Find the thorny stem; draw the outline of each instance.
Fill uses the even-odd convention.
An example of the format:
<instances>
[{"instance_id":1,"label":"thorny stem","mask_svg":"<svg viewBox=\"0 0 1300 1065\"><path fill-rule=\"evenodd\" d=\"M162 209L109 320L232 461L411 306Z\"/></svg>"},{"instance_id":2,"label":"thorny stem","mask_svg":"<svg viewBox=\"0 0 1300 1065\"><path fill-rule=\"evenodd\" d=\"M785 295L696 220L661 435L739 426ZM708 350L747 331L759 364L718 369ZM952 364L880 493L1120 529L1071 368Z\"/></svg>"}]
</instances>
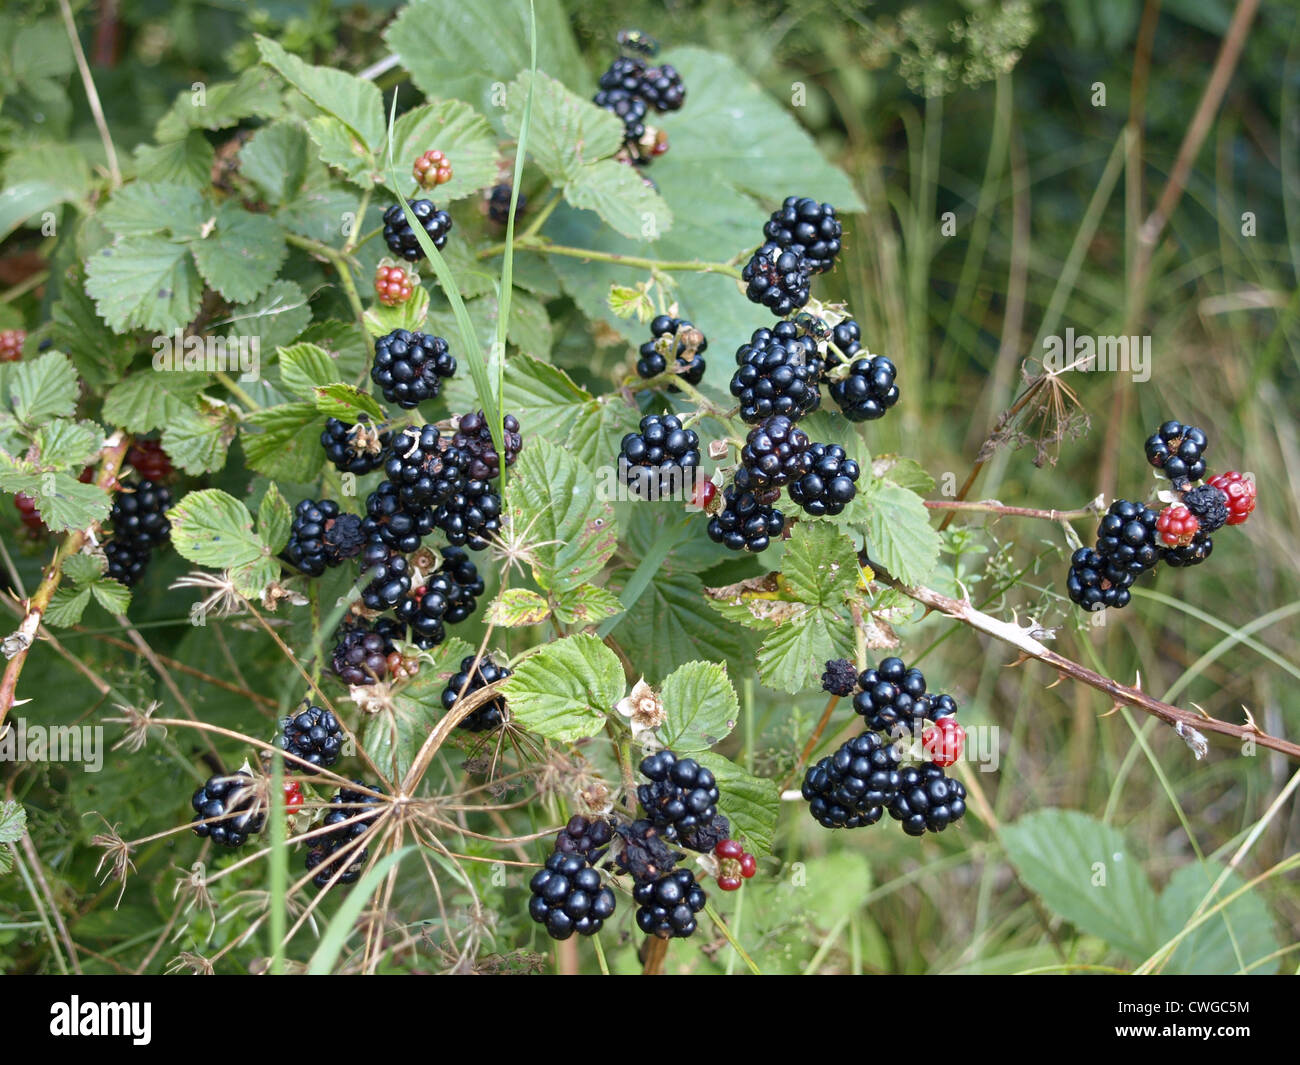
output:
<instances>
[{"instance_id":1,"label":"thorny stem","mask_svg":"<svg viewBox=\"0 0 1300 1065\"><path fill-rule=\"evenodd\" d=\"M1300 761L1300 744L1267 734L1252 722L1238 725L1182 709L1159 700L1136 688L1121 684L1049 649L1039 639L1040 631L997 619L977 609L967 600L959 600L922 586L909 586L889 576L873 563L876 578L917 602L1017 648L1023 658L1034 658L1050 666L1063 676L1068 676L1104 693L1118 704L1124 704L1156 717L1175 728L1183 739L1191 745L1195 733L1210 732L1230 737L1242 743L1248 741Z\"/></svg>"},{"instance_id":2,"label":"thorny stem","mask_svg":"<svg viewBox=\"0 0 1300 1065\"><path fill-rule=\"evenodd\" d=\"M44 573L40 585L27 601L26 612L18 631L7 639L16 642L16 649L5 670L0 685L0 731L3 731L5 718L14 703L17 683L30 649L36 638L43 617L62 579L62 567L67 558L78 553L87 542L89 528L67 533ZM110 437L101 452L101 461L94 484L107 491L114 484L131 440L128 434L117 432Z\"/></svg>"},{"instance_id":3,"label":"thorny stem","mask_svg":"<svg viewBox=\"0 0 1300 1065\"><path fill-rule=\"evenodd\" d=\"M955 500L931 501L927 500L923 502L928 509L996 514L998 515L1037 518L1059 522L1077 520L1098 514L1096 507L1092 505L1065 511L1009 506L994 500L971 502Z\"/></svg>"},{"instance_id":4,"label":"thorny stem","mask_svg":"<svg viewBox=\"0 0 1300 1065\"><path fill-rule=\"evenodd\" d=\"M667 261L553 244L545 238L521 235L514 241L514 249L568 257L647 270L700 272L720 274L740 280L740 269L726 263L695 260L683 260ZM504 252L506 244L500 243L478 252L478 259L492 258Z\"/></svg>"}]
</instances>

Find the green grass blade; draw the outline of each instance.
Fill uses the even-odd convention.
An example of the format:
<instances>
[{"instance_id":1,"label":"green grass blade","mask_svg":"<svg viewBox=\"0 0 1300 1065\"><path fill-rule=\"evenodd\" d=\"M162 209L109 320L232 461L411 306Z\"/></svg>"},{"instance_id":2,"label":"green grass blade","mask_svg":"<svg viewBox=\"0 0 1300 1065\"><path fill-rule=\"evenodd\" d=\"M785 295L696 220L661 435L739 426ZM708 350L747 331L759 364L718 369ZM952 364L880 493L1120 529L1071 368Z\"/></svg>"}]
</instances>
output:
<instances>
[{"instance_id":1,"label":"green grass blade","mask_svg":"<svg viewBox=\"0 0 1300 1065\"><path fill-rule=\"evenodd\" d=\"M307 975L329 975L342 953L358 919L369 902L370 898L388 871L410 852L418 849L416 845L408 845L378 861L351 890L327 926L319 945L308 963Z\"/></svg>"}]
</instances>

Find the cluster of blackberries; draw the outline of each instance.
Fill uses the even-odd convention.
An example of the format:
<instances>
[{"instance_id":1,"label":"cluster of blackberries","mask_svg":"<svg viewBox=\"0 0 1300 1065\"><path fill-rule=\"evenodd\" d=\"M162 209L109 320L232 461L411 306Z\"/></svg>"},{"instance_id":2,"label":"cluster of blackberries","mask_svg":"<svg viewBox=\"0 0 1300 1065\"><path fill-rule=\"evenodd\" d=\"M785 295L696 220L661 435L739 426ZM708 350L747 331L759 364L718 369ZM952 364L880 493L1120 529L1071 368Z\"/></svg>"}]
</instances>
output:
<instances>
[{"instance_id":1,"label":"cluster of blackberries","mask_svg":"<svg viewBox=\"0 0 1300 1065\"><path fill-rule=\"evenodd\" d=\"M679 418L672 414L646 416L642 418L637 432L627 434L623 437L618 458L619 477L634 498L649 500L692 497L694 488L693 479L700 466L699 438L695 431L684 428Z\"/></svg>"},{"instance_id":2,"label":"cluster of blackberries","mask_svg":"<svg viewBox=\"0 0 1300 1065\"><path fill-rule=\"evenodd\" d=\"M703 354L708 348L707 338L690 321L665 315L658 315L650 323L651 339L640 346L636 371L642 379L653 378L668 371L671 359L672 372L689 384L698 386L707 368ZM679 391L675 386L669 386L669 391Z\"/></svg>"},{"instance_id":3,"label":"cluster of blackberries","mask_svg":"<svg viewBox=\"0 0 1300 1065\"><path fill-rule=\"evenodd\" d=\"M383 214L383 236L388 247L393 254L412 262L424 259L425 255L414 230L407 220L401 204L393 204ZM408 204L419 223L436 249L442 252L453 224L447 211L438 209L430 200L409 200Z\"/></svg>"},{"instance_id":4,"label":"cluster of blackberries","mask_svg":"<svg viewBox=\"0 0 1300 1065\"><path fill-rule=\"evenodd\" d=\"M104 546L108 576L129 587L137 582L150 561L153 550L169 541L171 526L165 514L172 504L172 494L166 486L146 480L125 482L115 497L109 517L111 537Z\"/></svg>"},{"instance_id":5,"label":"cluster of blackberries","mask_svg":"<svg viewBox=\"0 0 1300 1065\"><path fill-rule=\"evenodd\" d=\"M202 838L209 838L218 845L229 848L238 848L265 826L266 806L264 798L252 776L246 772L241 771L231 775L219 775L209 778L193 795L192 804L195 814L192 821L194 834Z\"/></svg>"},{"instance_id":6,"label":"cluster of blackberries","mask_svg":"<svg viewBox=\"0 0 1300 1065\"><path fill-rule=\"evenodd\" d=\"M462 659L459 672L452 675L442 693L441 699L444 709L452 710L459 700L511 675L511 669L496 663L488 654L479 659L477 655L469 655ZM505 720L506 706L504 696L498 695L471 711L459 724L460 728L473 732L493 731L502 726Z\"/></svg>"},{"instance_id":7,"label":"cluster of blackberries","mask_svg":"<svg viewBox=\"0 0 1300 1065\"><path fill-rule=\"evenodd\" d=\"M1197 565L1209 557L1213 549L1212 534L1224 526L1244 523L1254 509L1256 498L1255 482L1232 470L1196 484L1206 475L1207 436L1201 429L1173 420L1160 425L1145 443L1147 462L1166 476L1181 499L1158 512L1144 504L1116 499L1099 524L1094 548L1079 548L1072 556L1066 586L1070 600L1089 611L1128 605L1132 582L1161 562L1177 568Z\"/></svg>"},{"instance_id":8,"label":"cluster of blackberries","mask_svg":"<svg viewBox=\"0 0 1300 1065\"><path fill-rule=\"evenodd\" d=\"M679 110L684 103L686 90L679 72L669 64L651 65L643 55L624 55L615 59L599 79L597 92L593 99L596 105L616 115L624 123L624 146L628 161L641 165L667 149L663 132L647 126L645 120L651 111L661 113Z\"/></svg>"},{"instance_id":9,"label":"cluster of blackberries","mask_svg":"<svg viewBox=\"0 0 1300 1065\"><path fill-rule=\"evenodd\" d=\"M310 839L305 864L308 871L316 870L312 881L319 889L335 884L352 884L360 878L369 854L368 847L355 843L370 830L380 812L378 807L382 801L378 795L342 787L331 800L331 805L319 827L330 830ZM355 781L356 786L377 793L380 788Z\"/></svg>"},{"instance_id":10,"label":"cluster of blackberries","mask_svg":"<svg viewBox=\"0 0 1300 1065\"><path fill-rule=\"evenodd\" d=\"M313 772L313 767L331 767L339 760L346 738L342 725L331 711L305 702L304 707L295 715L281 719L277 742L282 750L310 763L310 767L294 762L289 767L292 772Z\"/></svg>"},{"instance_id":11,"label":"cluster of blackberries","mask_svg":"<svg viewBox=\"0 0 1300 1065\"><path fill-rule=\"evenodd\" d=\"M315 577L323 574L327 568L334 567L361 554L365 541L362 529L362 520L359 516L342 512L336 502L328 500L316 501L308 499L300 501L296 506L289 537L284 553L287 560L304 574Z\"/></svg>"},{"instance_id":12,"label":"cluster of blackberries","mask_svg":"<svg viewBox=\"0 0 1300 1065\"><path fill-rule=\"evenodd\" d=\"M767 307L780 317L784 317L804 306L810 299L811 275L831 270L841 249L842 226L837 217L833 206L809 198L788 197L763 227L764 242L754 253L742 271L747 299Z\"/></svg>"},{"instance_id":13,"label":"cluster of blackberries","mask_svg":"<svg viewBox=\"0 0 1300 1065\"><path fill-rule=\"evenodd\" d=\"M887 811L910 836L940 831L965 815L965 787L942 772L961 757L965 734L956 720L957 704L950 695L926 692L926 679L919 669L909 669L898 657L889 657L857 676L847 660L828 661L822 687L839 697L853 696L853 709L864 718L867 729L806 770L801 791L815 820L827 828L854 828L875 824ZM906 743L919 737L926 761L913 766L902 766Z\"/></svg>"},{"instance_id":14,"label":"cluster of blackberries","mask_svg":"<svg viewBox=\"0 0 1300 1065\"><path fill-rule=\"evenodd\" d=\"M350 424L335 418L329 418L321 437L321 443L328 459L339 472L362 476L382 466L384 453L391 441L391 433L379 431L371 425L367 416L362 414L356 424Z\"/></svg>"},{"instance_id":15,"label":"cluster of blackberries","mask_svg":"<svg viewBox=\"0 0 1300 1065\"><path fill-rule=\"evenodd\" d=\"M381 389L386 400L405 410L415 409L420 403L437 397L441 389L442 381L453 376L457 368L456 360L450 353L446 339L436 336L398 329L376 340L374 358L371 369L371 378Z\"/></svg>"}]
</instances>

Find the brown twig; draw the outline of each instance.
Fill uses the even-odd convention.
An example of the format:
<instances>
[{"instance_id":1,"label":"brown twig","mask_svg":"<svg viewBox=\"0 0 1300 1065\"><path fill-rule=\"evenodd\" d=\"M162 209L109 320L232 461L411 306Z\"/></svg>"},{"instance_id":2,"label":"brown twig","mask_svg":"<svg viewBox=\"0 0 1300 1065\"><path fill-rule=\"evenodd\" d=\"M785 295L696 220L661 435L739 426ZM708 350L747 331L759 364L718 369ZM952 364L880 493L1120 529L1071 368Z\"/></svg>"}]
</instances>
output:
<instances>
[{"instance_id":1,"label":"brown twig","mask_svg":"<svg viewBox=\"0 0 1300 1065\"><path fill-rule=\"evenodd\" d=\"M87 541L89 529L81 529L67 534L43 573L41 582L33 595L27 600L26 611L18 631L10 639L17 642L17 649L7 666L0 684L0 730L14 702L18 680L31 647L35 640L43 617L62 579L62 567L65 560L80 551ZM130 436L118 431L110 437L101 452L101 459L95 483L101 489L108 490L113 486L130 442Z\"/></svg>"},{"instance_id":2,"label":"brown twig","mask_svg":"<svg viewBox=\"0 0 1300 1065\"><path fill-rule=\"evenodd\" d=\"M1136 688L1121 684L1051 650L1042 643L1033 627L1023 628L1014 623L1002 621L975 608L969 601L955 599L923 586L908 586L873 567L879 580L925 606L1017 648L1023 658L1034 658L1050 666L1060 674L1081 682L1104 693L1116 703L1124 704L1156 717L1178 730L1181 737L1190 744L1200 732L1210 732L1230 737L1240 742L1249 741L1300 761L1300 745L1265 733L1252 723L1237 725L1182 709L1159 700Z\"/></svg>"},{"instance_id":3,"label":"brown twig","mask_svg":"<svg viewBox=\"0 0 1300 1065\"><path fill-rule=\"evenodd\" d=\"M973 501L952 500L936 501L925 500L926 508L938 510L960 511L1044 519L1058 522L1076 520L1095 515L1098 511L1091 505L1066 511L1007 506L995 500Z\"/></svg>"},{"instance_id":4,"label":"brown twig","mask_svg":"<svg viewBox=\"0 0 1300 1065\"><path fill-rule=\"evenodd\" d=\"M788 789L808 762L816 748L832 716L839 699L838 695L831 695L821 717L805 745L796 763L781 785L781 791Z\"/></svg>"}]
</instances>

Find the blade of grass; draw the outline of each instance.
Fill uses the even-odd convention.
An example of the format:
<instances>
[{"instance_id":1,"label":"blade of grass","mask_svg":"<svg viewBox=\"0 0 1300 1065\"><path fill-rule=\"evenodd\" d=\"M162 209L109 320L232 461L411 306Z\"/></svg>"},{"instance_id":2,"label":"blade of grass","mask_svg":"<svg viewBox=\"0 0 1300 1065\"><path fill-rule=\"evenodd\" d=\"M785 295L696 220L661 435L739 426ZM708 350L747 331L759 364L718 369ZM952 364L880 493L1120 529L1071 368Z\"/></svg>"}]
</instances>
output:
<instances>
[{"instance_id":1,"label":"blade of grass","mask_svg":"<svg viewBox=\"0 0 1300 1065\"><path fill-rule=\"evenodd\" d=\"M688 527L692 516L688 514L677 526L668 528L638 565L632 574L619 597L623 610L601 624L597 630L597 636L602 639L610 633L640 598L667 556L680 540Z\"/></svg>"},{"instance_id":2,"label":"blade of grass","mask_svg":"<svg viewBox=\"0 0 1300 1065\"><path fill-rule=\"evenodd\" d=\"M283 975L285 966L284 941L287 924L288 856L286 841L286 824L283 786L284 774L283 759L277 757L273 759L270 804L271 830L270 834L271 850L269 862L270 933L272 946L271 971L273 975Z\"/></svg>"},{"instance_id":3,"label":"blade of grass","mask_svg":"<svg viewBox=\"0 0 1300 1065\"><path fill-rule=\"evenodd\" d=\"M307 971L308 975L328 975L341 955L360 915L390 868L402 860L409 852L419 849L416 845L408 845L378 861L352 889L326 927L320 943L309 961Z\"/></svg>"}]
</instances>

